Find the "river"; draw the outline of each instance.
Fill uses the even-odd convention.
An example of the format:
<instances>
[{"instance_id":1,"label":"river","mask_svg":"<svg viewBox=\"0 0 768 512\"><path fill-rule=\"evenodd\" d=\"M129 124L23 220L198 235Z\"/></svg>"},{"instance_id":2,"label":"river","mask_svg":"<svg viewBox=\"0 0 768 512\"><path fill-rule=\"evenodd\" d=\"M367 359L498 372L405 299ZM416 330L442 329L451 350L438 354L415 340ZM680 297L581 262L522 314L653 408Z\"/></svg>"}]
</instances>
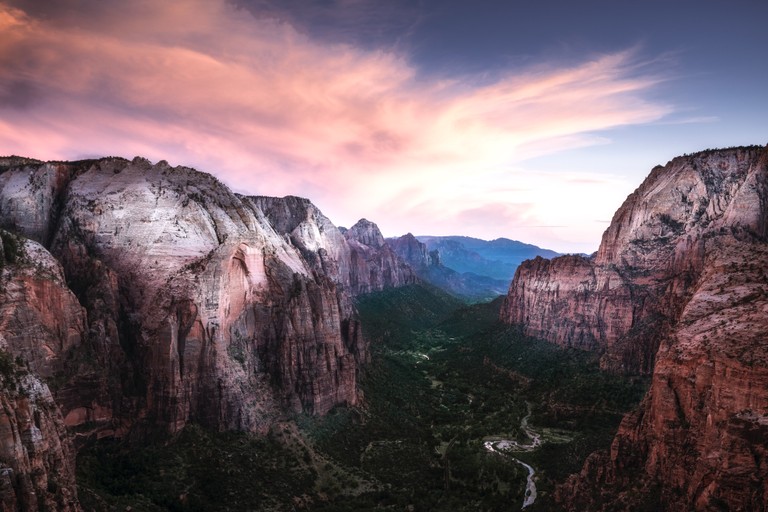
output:
<instances>
[{"instance_id":1,"label":"river","mask_svg":"<svg viewBox=\"0 0 768 512\"><path fill-rule=\"evenodd\" d=\"M529 428L528 421L531 415L531 404L527 403L528 409L528 413L521 421L521 428L531 440L530 444L521 444L514 440L503 439L483 442L485 449L492 452L508 455L516 462L526 468L528 472L525 496L521 509L524 509L535 502L537 495L536 485L534 480L535 470L532 466L508 454L511 451L524 452L533 451L542 444L541 435Z\"/></svg>"}]
</instances>

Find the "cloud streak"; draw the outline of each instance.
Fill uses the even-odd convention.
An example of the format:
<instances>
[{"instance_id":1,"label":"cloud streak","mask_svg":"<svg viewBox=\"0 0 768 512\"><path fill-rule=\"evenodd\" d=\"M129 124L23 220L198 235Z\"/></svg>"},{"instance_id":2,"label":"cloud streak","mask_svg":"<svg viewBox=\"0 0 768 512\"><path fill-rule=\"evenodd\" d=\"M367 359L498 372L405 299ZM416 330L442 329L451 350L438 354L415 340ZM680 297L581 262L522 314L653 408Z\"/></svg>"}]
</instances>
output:
<instances>
[{"instance_id":1,"label":"cloud streak","mask_svg":"<svg viewBox=\"0 0 768 512\"><path fill-rule=\"evenodd\" d=\"M214 173L243 193L308 195L338 223L348 223L361 216L376 219L387 232L472 232L479 236L514 236L514 224L561 225L563 220L542 213L557 207L547 201L546 182L521 170L521 161L555 151L605 142L592 133L616 127L658 121L671 112L671 107L645 98L660 79L648 74L632 50L590 58L567 66L547 66L511 71L490 81L469 76L441 79L422 76L406 55L314 40L274 16L262 17L222 0L169 1L129 0L120 3L93 2L84 13L66 6L89 4L69 2L44 17L34 1L0 6L0 152L67 160L88 154L141 155L196 167ZM496 193L501 188L535 188L529 196ZM604 218L612 212L589 211L589 218ZM599 176L589 178L612 185L617 180ZM486 222L498 218L492 234Z\"/></svg>"}]
</instances>

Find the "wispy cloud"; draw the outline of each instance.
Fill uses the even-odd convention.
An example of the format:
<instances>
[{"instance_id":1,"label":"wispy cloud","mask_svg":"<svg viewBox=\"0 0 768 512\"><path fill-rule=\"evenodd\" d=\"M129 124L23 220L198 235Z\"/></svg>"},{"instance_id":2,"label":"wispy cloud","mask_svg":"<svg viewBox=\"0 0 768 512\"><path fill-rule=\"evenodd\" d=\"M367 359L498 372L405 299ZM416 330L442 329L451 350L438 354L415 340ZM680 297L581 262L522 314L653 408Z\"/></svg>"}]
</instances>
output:
<instances>
[{"instance_id":1,"label":"wispy cloud","mask_svg":"<svg viewBox=\"0 0 768 512\"><path fill-rule=\"evenodd\" d=\"M142 155L211 171L240 190L256 194L307 194L341 224L363 215L376 220L389 232L422 231L461 232L465 225L486 224L496 217L495 236L509 234L515 223L557 225L563 223L542 213L557 207L545 189L559 186L519 171L520 161L555 151L605 142L591 133L615 127L657 121L672 111L670 107L645 97L660 79L643 69L634 50L595 56L569 66L511 70L491 83L466 76L438 80L421 77L406 53L368 49L310 38L279 17L254 15L254 8L246 9L221 0L168 1L128 0L121 2L68 2L44 15L33 1L0 6L0 153L19 153L42 158L75 158L84 154ZM530 197L497 194L496 190L539 187ZM589 218L603 218L611 212L588 211ZM88 4L88 14L66 8ZM567 190L574 191L581 176L574 176ZM602 176L588 178L613 183Z\"/></svg>"}]
</instances>

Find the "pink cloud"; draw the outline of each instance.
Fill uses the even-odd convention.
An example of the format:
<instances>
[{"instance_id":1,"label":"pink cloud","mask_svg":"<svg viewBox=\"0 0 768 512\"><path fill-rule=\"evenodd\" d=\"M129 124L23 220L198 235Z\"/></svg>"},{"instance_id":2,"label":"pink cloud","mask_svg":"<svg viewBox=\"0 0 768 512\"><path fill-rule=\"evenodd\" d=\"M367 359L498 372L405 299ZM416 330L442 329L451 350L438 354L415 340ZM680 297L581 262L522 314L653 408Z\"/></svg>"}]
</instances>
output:
<instances>
[{"instance_id":1,"label":"pink cloud","mask_svg":"<svg viewBox=\"0 0 768 512\"><path fill-rule=\"evenodd\" d=\"M407 55L381 51L364 51L347 45L318 43L277 19L258 18L224 0L168 1L128 0L116 3L93 2L87 14L62 8L54 15L42 18L0 2L0 154L20 153L44 159L72 159L86 154L141 155L211 171L240 191L258 194L308 194L335 220L344 225L363 215L402 233L409 218L392 214L392 207L410 190L409 204L422 204L419 215L461 220L451 212L497 207L502 200L492 192L498 188L515 186L516 173L497 174L500 168L517 166L524 159L561 149L599 143L589 132L625 125L654 122L668 114L671 108L643 97L659 78L641 75L632 51L599 56L565 68L545 67L512 72L491 84L479 84L471 76L445 80L421 79ZM496 236L503 236L520 216L507 215ZM481 204L487 195L494 207Z\"/></svg>"}]
</instances>

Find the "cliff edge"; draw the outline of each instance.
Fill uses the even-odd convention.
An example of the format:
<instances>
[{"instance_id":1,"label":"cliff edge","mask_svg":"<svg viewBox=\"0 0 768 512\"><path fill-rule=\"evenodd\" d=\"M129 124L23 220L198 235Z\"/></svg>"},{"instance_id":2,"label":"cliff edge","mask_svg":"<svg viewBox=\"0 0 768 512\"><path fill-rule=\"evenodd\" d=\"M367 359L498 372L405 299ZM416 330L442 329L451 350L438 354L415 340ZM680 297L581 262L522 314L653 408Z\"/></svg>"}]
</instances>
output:
<instances>
[{"instance_id":1,"label":"cliff edge","mask_svg":"<svg viewBox=\"0 0 768 512\"><path fill-rule=\"evenodd\" d=\"M594 257L568 256L547 260L539 258L524 263L518 270L501 313L502 321L519 325L526 334L567 346L602 351L602 366L611 371L652 373L652 385L639 410L625 416L609 453L592 454L581 473L572 477L558 492L559 501L570 510L611 510L637 507L641 502L673 511L694 510L765 510L768 506L768 344L765 339L768 322L768 148L748 147L703 152L678 158L654 170L617 211Z\"/></svg>"}]
</instances>

